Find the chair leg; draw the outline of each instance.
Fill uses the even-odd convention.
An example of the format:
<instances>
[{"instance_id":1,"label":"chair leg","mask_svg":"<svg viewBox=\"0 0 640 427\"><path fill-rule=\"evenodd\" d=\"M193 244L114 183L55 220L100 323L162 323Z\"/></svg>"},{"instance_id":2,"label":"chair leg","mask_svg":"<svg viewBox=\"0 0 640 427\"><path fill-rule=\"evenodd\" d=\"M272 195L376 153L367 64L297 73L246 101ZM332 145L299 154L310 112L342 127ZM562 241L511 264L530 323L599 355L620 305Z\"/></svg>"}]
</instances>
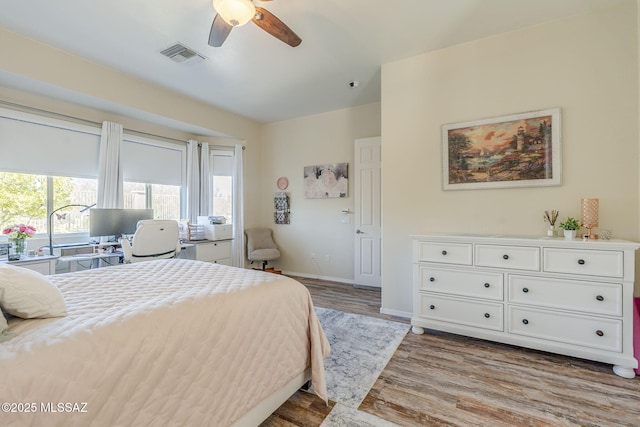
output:
<instances>
[{"instance_id":1,"label":"chair leg","mask_svg":"<svg viewBox=\"0 0 640 427\"><path fill-rule=\"evenodd\" d=\"M262 264L262 270L264 271L266 268L267 262L269 261L263 261Z\"/></svg>"}]
</instances>

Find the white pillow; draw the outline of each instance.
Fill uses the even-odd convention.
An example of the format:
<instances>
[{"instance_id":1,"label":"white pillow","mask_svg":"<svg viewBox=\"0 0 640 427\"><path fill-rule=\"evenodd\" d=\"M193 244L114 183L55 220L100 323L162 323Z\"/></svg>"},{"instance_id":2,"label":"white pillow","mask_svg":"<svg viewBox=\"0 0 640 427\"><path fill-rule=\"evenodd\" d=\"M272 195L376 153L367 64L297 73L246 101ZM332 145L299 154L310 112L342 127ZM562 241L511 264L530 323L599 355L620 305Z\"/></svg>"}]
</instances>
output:
<instances>
[{"instance_id":1,"label":"white pillow","mask_svg":"<svg viewBox=\"0 0 640 427\"><path fill-rule=\"evenodd\" d=\"M61 317L66 315L66 306L62 295L58 288L46 277L36 271L3 263L0 263L0 307L9 314L23 318L38 318Z\"/></svg>"}]
</instances>

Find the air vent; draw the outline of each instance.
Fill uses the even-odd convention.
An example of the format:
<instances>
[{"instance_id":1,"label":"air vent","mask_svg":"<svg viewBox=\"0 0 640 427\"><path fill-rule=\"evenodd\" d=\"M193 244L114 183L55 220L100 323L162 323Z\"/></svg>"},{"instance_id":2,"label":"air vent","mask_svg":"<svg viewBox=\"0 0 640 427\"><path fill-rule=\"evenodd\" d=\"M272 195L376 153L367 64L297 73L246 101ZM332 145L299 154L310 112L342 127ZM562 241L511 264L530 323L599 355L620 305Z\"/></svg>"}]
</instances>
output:
<instances>
[{"instance_id":1,"label":"air vent","mask_svg":"<svg viewBox=\"0 0 640 427\"><path fill-rule=\"evenodd\" d=\"M160 52L162 55L166 56L175 62L180 63L188 61L201 60L205 59L204 56L199 54L193 50L177 42L176 44Z\"/></svg>"}]
</instances>

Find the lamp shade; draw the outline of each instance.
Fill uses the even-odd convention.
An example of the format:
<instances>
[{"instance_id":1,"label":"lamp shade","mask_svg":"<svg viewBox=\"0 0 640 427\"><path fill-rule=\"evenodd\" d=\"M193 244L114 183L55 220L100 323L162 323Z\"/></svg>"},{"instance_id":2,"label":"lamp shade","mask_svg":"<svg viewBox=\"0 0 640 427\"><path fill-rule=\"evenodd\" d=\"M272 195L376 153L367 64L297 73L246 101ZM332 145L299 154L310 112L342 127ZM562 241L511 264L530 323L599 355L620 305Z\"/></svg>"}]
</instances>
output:
<instances>
[{"instance_id":1,"label":"lamp shade","mask_svg":"<svg viewBox=\"0 0 640 427\"><path fill-rule=\"evenodd\" d=\"M255 6L251 0L213 0L213 6L216 11L229 25L236 26L241 26L245 24L255 16L256 12Z\"/></svg>"},{"instance_id":2,"label":"lamp shade","mask_svg":"<svg viewBox=\"0 0 640 427\"><path fill-rule=\"evenodd\" d=\"M587 198L583 198L581 202L582 206L582 224L584 227L589 229L598 226L599 216L599 199Z\"/></svg>"}]
</instances>

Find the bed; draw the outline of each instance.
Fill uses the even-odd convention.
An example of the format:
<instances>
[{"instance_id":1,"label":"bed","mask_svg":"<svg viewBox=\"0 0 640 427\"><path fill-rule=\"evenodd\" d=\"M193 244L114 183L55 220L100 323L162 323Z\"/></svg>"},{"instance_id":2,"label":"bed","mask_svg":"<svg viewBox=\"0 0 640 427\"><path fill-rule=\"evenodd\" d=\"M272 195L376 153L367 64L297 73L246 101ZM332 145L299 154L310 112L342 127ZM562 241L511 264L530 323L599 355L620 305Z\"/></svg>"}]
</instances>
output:
<instances>
[{"instance_id":1,"label":"bed","mask_svg":"<svg viewBox=\"0 0 640 427\"><path fill-rule=\"evenodd\" d=\"M67 316L47 319L9 319L7 334L13 337L0 344L0 401L3 405L0 417L3 426L143 425L236 426L257 425L307 381L312 380L312 389L322 400L327 400L323 361L329 352L329 345L317 318L307 289L297 281L283 276L190 260L173 259L154 261L48 276L64 297Z\"/></svg>"}]
</instances>

